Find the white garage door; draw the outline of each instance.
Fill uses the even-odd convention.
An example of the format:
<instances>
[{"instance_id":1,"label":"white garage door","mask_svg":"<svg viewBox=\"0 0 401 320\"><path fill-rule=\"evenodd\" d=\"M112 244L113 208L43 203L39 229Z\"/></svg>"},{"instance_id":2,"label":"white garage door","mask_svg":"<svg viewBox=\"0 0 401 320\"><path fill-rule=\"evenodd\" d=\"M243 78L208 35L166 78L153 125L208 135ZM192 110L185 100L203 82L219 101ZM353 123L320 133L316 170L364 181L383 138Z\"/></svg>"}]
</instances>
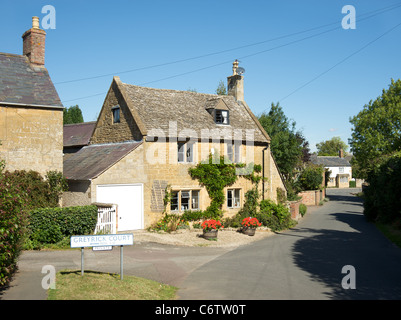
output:
<instances>
[{"instance_id":1,"label":"white garage door","mask_svg":"<svg viewBox=\"0 0 401 320\"><path fill-rule=\"evenodd\" d=\"M97 185L97 202L104 203L118 204L118 231L124 231L142 229L144 228L143 221L143 184L131 184L127 185Z\"/></svg>"}]
</instances>

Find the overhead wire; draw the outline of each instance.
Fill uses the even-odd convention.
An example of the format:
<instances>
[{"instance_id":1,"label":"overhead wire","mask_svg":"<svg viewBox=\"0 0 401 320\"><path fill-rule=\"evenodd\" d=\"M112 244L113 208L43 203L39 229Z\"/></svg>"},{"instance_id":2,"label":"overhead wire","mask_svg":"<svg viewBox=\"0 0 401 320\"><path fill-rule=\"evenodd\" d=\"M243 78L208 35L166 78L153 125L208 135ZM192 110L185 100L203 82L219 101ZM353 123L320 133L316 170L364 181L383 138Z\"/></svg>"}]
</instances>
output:
<instances>
[{"instance_id":1,"label":"overhead wire","mask_svg":"<svg viewBox=\"0 0 401 320\"><path fill-rule=\"evenodd\" d=\"M133 69L110 74L105 74L96 76L64 81L55 83L55 85L81 81L94 79L114 75L133 72L170 65L206 57L245 48L258 45L277 40L286 38L330 26L336 24L336 27L298 39L273 47L246 55L237 58L241 60L288 46L337 30L341 28L337 20L337 22L330 23L320 26L289 34L250 44L230 49L223 50L193 57L150 66ZM209 69L232 62L231 60L222 62L193 70L142 83L139 83L140 86L162 81ZM359 15L358 22L366 20L383 13L401 7L401 3L397 3L392 5L363 14ZM67 100L63 100L63 103L73 101L85 99L106 94L102 92L82 97ZM322 74L322 75L334 68L337 64ZM361 49L354 53L349 58L363 49ZM316 79L313 79L309 82L312 82ZM299 88L295 91L298 91L302 88ZM306 84L301 87L307 86ZM376 41L376 38L372 43Z\"/></svg>"},{"instance_id":2,"label":"overhead wire","mask_svg":"<svg viewBox=\"0 0 401 320\"><path fill-rule=\"evenodd\" d=\"M336 63L332 66L319 74L304 84L285 96L278 101L282 101L294 94L308 85L321 77L349 59L368 47L369 46L383 37L394 30L401 25L401 22L400 22L376 38L372 40L360 48L344 58Z\"/></svg>"}]
</instances>

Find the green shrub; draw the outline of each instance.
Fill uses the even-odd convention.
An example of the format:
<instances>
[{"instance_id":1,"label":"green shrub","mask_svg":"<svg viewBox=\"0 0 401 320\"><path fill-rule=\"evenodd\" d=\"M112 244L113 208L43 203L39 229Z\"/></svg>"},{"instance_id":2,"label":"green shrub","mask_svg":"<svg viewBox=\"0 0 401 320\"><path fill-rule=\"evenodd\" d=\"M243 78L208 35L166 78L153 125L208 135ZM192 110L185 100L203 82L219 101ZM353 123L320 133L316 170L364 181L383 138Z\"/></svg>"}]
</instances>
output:
<instances>
[{"instance_id":1,"label":"green shrub","mask_svg":"<svg viewBox=\"0 0 401 320\"><path fill-rule=\"evenodd\" d=\"M237 214L231 217L224 218L222 221L224 228L230 228L228 227L235 228L239 228L241 227L241 223L244 217L241 214L237 213Z\"/></svg>"},{"instance_id":2,"label":"green shrub","mask_svg":"<svg viewBox=\"0 0 401 320\"><path fill-rule=\"evenodd\" d=\"M299 207L299 213L300 213L302 217L306 214L307 210L307 206L305 204L301 203Z\"/></svg>"},{"instance_id":3,"label":"green shrub","mask_svg":"<svg viewBox=\"0 0 401 320\"><path fill-rule=\"evenodd\" d=\"M202 210L197 211L185 210L181 217L185 221L195 221L207 219L211 218L206 211L200 211Z\"/></svg>"},{"instance_id":4,"label":"green shrub","mask_svg":"<svg viewBox=\"0 0 401 320\"><path fill-rule=\"evenodd\" d=\"M49 208L37 209L30 212L29 217L29 222L30 238L33 243L54 243L58 242L64 238L74 235L83 235L93 233L97 222L97 206L83 206L59 208Z\"/></svg>"},{"instance_id":5,"label":"green shrub","mask_svg":"<svg viewBox=\"0 0 401 320\"><path fill-rule=\"evenodd\" d=\"M276 204L270 200L262 200L260 203L260 212L256 216L258 219L264 226L269 227L273 231L277 231L287 229L292 227L297 223L291 219L291 214L287 207L281 204Z\"/></svg>"},{"instance_id":6,"label":"green shrub","mask_svg":"<svg viewBox=\"0 0 401 320\"><path fill-rule=\"evenodd\" d=\"M324 169L322 166L319 166L310 164L302 171L298 179L300 186L302 190L315 190L320 189L323 181L323 177Z\"/></svg>"},{"instance_id":7,"label":"green shrub","mask_svg":"<svg viewBox=\"0 0 401 320\"><path fill-rule=\"evenodd\" d=\"M390 223L401 218L401 199L399 191L401 188L401 152L397 152L395 153L378 159L377 164L368 174L367 182L369 183L368 188L364 189L364 213L367 219L371 221L380 221L386 223Z\"/></svg>"},{"instance_id":8,"label":"green shrub","mask_svg":"<svg viewBox=\"0 0 401 320\"><path fill-rule=\"evenodd\" d=\"M28 197L27 208L31 209L53 207L59 207L59 198L62 192L67 190L67 186L66 181L61 172L53 171L48 172L45 180L38 172L34 171L17 170L12 172L5 172L5 175L11 184L20 186L22 190L26 191Z\"/></svg>"},{"instance_id":9,"label":"green shrub","mask_svg":"<svg viewBox=\"0 0 401 320\"><path fill-rule=\"evenodd\" d=\"M287 198L285 190L279 187L277 187L276 191L277 195L277 199L279 203L284 204L287 200Z\"/></svg>"},{"instance_id":10,"label":"green shrub","mask_svg":"<svg viewBox=\"0 0 401 320\"><path fill-rule=\"evenodd\" d=\"M184 218L180 215L176 214L165 214L163 218L148 228L149 230L158 231L162 231L170 233L179 229L184 229L189 228L189 225L187 221L183 219Z\"/></svg>"},{"instance_id":11,"label":"green shrub","mask_svg":"<svg viewBox=\"0 0 401 320\"><path fill-rule=\"evenodd\" d=\"M260 195L259 196L258 186L256 185L245 193L245 201L243 206L238 213L241 217L245 218L246 217L254 217L258 209L258 202Z\"/></svg>"},{"instance_id":12,"label":"green shrub","mask_svg":"<svg viewBox=\"0 0 401 320\"><path fill-rule=\"evenodd\" d=\"M20 185L13 184L10 180L10 174L1 172L4 166L1 166L0 171L0 287L8 283L12 275L16 268L18 257L21 251L25 233L26 233L27 218L25 209L28 199L28 195L22 188Z\"/></svg>"}]
</instances>

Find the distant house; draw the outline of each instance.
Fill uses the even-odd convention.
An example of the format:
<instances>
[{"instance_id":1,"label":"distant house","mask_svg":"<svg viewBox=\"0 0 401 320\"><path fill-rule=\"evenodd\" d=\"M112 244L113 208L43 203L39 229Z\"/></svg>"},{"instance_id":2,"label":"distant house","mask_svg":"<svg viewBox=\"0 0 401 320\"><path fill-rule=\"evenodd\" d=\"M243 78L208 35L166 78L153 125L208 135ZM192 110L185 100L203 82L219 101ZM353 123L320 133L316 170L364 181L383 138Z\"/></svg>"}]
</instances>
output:
<instances>
[{"instance_id":1,"label":"distant house","mask_svg":"<svg viewBox=\"0 0 401 320\"><path fill-rule=\"evenodd\" d=\"M322 156L312 155L311 162L319 165L323 165L326 168L331 171L329 180L326 185L329 187L349 188L349 182L352 178L352 167L349 161L345 158L342 150L340 150L338 156Z\"/></svg>"},{"instance_id":2,"label":"distant house","mask_svg":"<svg viewBox=\"0 0 401 320\"><path fill-rule=\"evenodd\" d=\"M270 138L261 126L243 99L243 76L236 73L237 61L233 66L233 75L228 78L228 96L222 96L182 91L148 88L122 83L118 77L114 77L97 121L89 144L64 160L64 173L69 182L70 190L63 195L64 205L79 205L97 202L106 203L114 203L118 205L118 231L141 229L145 228L161 218L164 207L165 188L170 185L172 192L172 199L167 208L168 212L181 214L186 210L205 210L211 202L205 187L189 175L188 170L201 161L207 159L210 153L224 155L234 162L262 164L264 177L268 178L259 185L262 196L277 201L277 188L285 189L280 173L274 162L270 149ZM252 181L240 177L235 184L225 189L226 203L222 206L226 216L234 215L243 205L246 191L253 187Z\"/></svg>"},{"instance_id":3,"label":"distant house","mask_svg":"<svg viewBox=\"0 0 401 320\"><path fill-rule=\"evenodd\" d=\"M45 31L40 29L38 17L33 17L33 27L23 34L23 55L0 53L0 159L6 160L6 169L11 171L16 170L34 170L44 175L47 171L54 170L63 171L63 106L55 88L45 67Z\"/></svg>"}]
</instances>

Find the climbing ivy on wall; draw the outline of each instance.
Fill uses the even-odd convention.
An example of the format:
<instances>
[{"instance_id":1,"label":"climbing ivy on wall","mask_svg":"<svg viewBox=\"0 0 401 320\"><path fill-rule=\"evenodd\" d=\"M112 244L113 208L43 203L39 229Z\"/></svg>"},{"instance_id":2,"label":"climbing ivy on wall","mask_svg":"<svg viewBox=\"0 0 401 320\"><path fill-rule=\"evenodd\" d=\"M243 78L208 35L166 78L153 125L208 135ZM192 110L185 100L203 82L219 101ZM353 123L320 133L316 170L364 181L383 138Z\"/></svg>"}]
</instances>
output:
<instances>
[{"instance_id":1,"label":"climbing ivy on wall","mask_svg":"<svg viewBox=\"0 0 401 320\"><path fill-rule=\"evenodd\" d=\"M233 164L222 156L217 156L209 155L209 159L207 161L199 163L196 167L188 169L192 178L198 179L201 184L205 186L211 200L209 207L204 211L205 215L214 218L222 217L223 213L222 210L222 206L225 200L224 189L225 187L230 186L236 182L239 176L238 173L242 176L251 180L252 182L257 184L261 177L256 176L253 172L260 172L261 166L257 165L253 165L246 167L245 164Z\"/></svg>"}]
</instances>

